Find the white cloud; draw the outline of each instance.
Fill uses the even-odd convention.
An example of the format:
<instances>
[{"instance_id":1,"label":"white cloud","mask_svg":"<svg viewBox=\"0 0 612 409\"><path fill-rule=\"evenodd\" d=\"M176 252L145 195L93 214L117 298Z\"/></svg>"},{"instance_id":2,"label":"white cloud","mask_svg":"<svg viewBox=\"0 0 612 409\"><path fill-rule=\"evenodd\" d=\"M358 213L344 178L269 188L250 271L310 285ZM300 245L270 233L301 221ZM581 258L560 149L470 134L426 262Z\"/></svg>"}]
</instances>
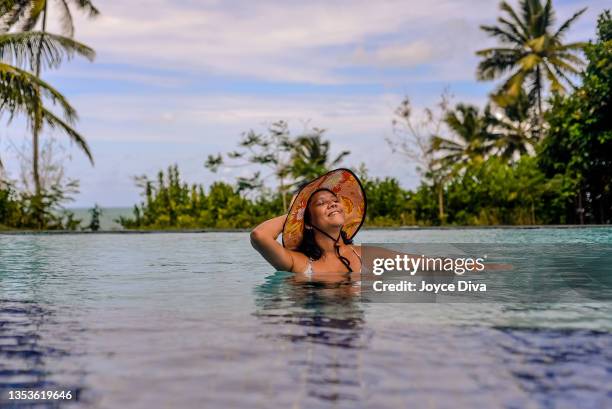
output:
<instances>
[{"instance_id":1,"label":"white cloud","mask_svg":"<svg viewBox=\"0 0 612 409\"><path fill-rule=\"evenodd\" d=\"M298 124L310 120L313 126L331 129L334 133L347 135L380 133L388 124L392 112L401 99L401 95L385 94L375 96L335 95L310 95L288 96L217 95L187 96L180 94L167 94L152 98L148 96L109 96L104 94L94 95L89 94L73 98L74 105L79 107L84 130L90 140L119 141L155 141L196 142L204 140L237 140L240 133L254 127L263 127L280 119Z\"/></svg>"},{"instance_id":2,"label":"white cloud","mask_svg":"<svg viewBox=\"0 0 612 409\"><path fill-rule=\"evenodd\" d=\"M439 53L432 53L432 43L422 38L415 40L408 36L421 31L425 35L461 14L467 4L479 5L469 12L471 21L492 13L491 1L480 0L424 2L399 0L380 2L358 0L297 2L293 1L223 2L180 2L168 0L149 1L133 0L129 2L98 2L103 14L92 22L80 17L77 26L77 37L97 49L101 61L137 64L144 66L172 68L195 72L243 76L274 81L310 82L323 84L345 82L346 78L336 73L338 69L352 67L355 57L355 50L370 49L369 42L375 39L377 50L372 53L381 64L392 66L405 66L415 60L419 63L440 58ZM381 43L383 37L391 37Z\"/></svg>"},{"instance_id":3,"label":"white cloud","mask_svg":"<svg viewBox=\"0 0 612 409\"><path fill-rule=\"evenodd\" d=\"M140 71L132 72L119 71L93 65L89 65L86 69L78 69L68 66L63 67L58 71L52 71L45 74L46 78L52 81L57 79L68 80L93 80L114 82L127 82L137 84L166 88L174 88L187 85L189 80L178 76L155 74Z\"/></svg>"},{"instance_id":4,"label":"white cloud","mask_svg":"<svg viewBox=\"0 0 612 409\"><path fill-rule=\"evenodd\" d=\"M431 44L424 41L416 41L405 44L395 44L379 48L373 51L367 51L362 47L357 48L353 56L355 63L360 64L384 66L409 67L429 62L434 58L436 54Z\"/></svg>"},{"instance_id":5,"label":"white cloud","mask_svg":"<svg viewBox=\"0 0 612 409\"><path fill-rule=\"evenodd\" d=\"M358 64L400 68L429 63L434 64L428 78L473 79L473 67L469 70L465 61L472 61L474 51L490 42L478 26L484 23L493 24L500 13L497 0L442 0L431 3L413 0L391 0L375 2L364 0L308 1L220 1L134 0L122 2L98 0L97 5L103 13L96 20L88 20L76 13L77 38L98 50L99 61L107 63L126 63L144 68L165 68L200 75L226 75L265 80L325 84L369 81L371 76L350 75L345 72ZM576 25L581 35L591 31L595 17L605 6L604 0L589 1L589 10ZM579 3L557 5L558 24L580 7ZM155 80L143 74L141 78L133 77L135 81ZM459 66L462 70L448 70L446 65ZM406 75L405 80L416 80L414 76Z\"/></svg>"}]
</instances>

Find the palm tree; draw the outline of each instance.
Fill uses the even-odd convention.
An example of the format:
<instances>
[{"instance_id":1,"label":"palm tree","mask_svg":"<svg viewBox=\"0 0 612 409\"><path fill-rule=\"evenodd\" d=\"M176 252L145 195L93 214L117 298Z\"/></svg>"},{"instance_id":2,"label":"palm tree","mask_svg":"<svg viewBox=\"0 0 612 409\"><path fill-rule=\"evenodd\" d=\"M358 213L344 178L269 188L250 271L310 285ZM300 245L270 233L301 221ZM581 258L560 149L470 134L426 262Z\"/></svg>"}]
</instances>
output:
<instances>
[{"instance_id":1,"label":"palm tree","mask_svg":"<svg viewBox=\"0 0 612 409\"><path fill-rule=\"evenodd\" d=\"M40 22L41 28L41 35L37 45L31 44L28 48L35 51L34 55L30 55L30 63L36 77L40 78L42 66L52 66L51 64L45 65L42 57L45 50L45 39L49 34L47 30L47 19L50 2L46 0L3 0L4 4L0 9L4 13L0 18L0 28L18 27L20 31L31 32ZM35 196L40 199L41 191L41 186L39 168L39 136L44 124L64 130L70 138L77 142L78 146L84 151L93 164L92 156L83 137L69 126L76 120L76 114L74 110L67 116L68 122L64 122L50 111L43 108L42 104L38 104L38 109L33 112L32 120L33 152L33 174L35 189ZM94 17L100 13L89 0L54 0L59 9L63 33L66 37L55 36L64 40L64 45L74 34L74 29L71 6L78 10L86 12L90 17ZM73 42L74 45L78 44L78 50L73 50L92 60L94 56L93 50L81 44Z\"/></svg>"},{"instance_id":2,"label":"palm tree","mask_svg":"<svg viewBox=\"0 0 612 409\"><path fill-rule=\"evenodd\" d=\"M535 130L536 126L532 113L534 104L533 99L523 89L516 100L511 103L504 106L498 106L495 113L491 114L491 108L487 108L487 121L490 127L490 137L494 145L494 152L502 158L511 162L526 154L531 155L535 154L535 145L537 141Z\"/></svg>"},{"instance_id":3,"label":"palm tree","mask_svg":"<svg viewBox=\"0 0 612 409\"><path fill-rule=\"evenodd\" d=\"M510 72L510 75L493 97L499 104L504 105L517 99L526 81L529 81L529 93L534 96L537 104L540 129L542 124L542 102L545 85L544 81L548 81L551 91L561 93L566 90L564 82L575 88L569 76L579 74L579 69L584 63L577 53L586 45L582 42L563 44L564 35L579 16L585 12L586 8L581 9L554 31L555 14L550 0L543 5L540 0L519 0L520 11L516 11L505 1L500 2L500 8L508 17L498 17L499 26L484 25L480 28L501 42L501 47L483 49L475 53L482 58L477 70L478 80L493 80Z\"/></svg>"},{"instance_id":4,"label":"palm tree","mask_svg":"<svg viewBox=\"0 0 612 409\"><path fill-rule=\"evenodd\" d=\"M494 149L488 129L488 117L489 113L485 111L485 115L481 115L477 107L459 103L455 109L447 113L444 120L445 123L453 134L453 138L446 138L440 135L436 135L432 136L430 152L438 153L435 163L444 168L458 170L470 162L482 160Z\"/></svg>"},{"instance_id":5,"label":"palm tree","mask_svg":"<svg viewBox=\"0 0 612 409\"><path fill-rule=\"evenodd\" d=\"M330 141L322 139L323 130L315 128L313 134L300 136L296 138L291 158L290 173L296 180L296 186L311 180L337 166L343 160L345 156L349 155L351 151L343 151L334 158L330 159Z\"/></svg>"}]
</instances>

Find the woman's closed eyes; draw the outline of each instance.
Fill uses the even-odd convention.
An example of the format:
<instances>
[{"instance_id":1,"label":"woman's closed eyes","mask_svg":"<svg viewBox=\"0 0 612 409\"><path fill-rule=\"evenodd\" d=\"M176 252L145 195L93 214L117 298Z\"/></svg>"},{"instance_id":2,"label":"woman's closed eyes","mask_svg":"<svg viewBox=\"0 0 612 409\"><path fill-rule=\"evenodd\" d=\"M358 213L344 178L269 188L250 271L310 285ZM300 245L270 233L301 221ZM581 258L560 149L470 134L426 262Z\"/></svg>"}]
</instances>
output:
<instances>
[{"instance_id":1,"label":"woman's closed eyes","mask_svg":"<svg viewBox=\"0 0 612 409\"><path fill-rule=\"evenodd\" d=\"M329 203L339 203L339 199L335 198L334 199L326 200L318 200L315 204L316 206L329 205Z\"/></svg>"}]
</instances>

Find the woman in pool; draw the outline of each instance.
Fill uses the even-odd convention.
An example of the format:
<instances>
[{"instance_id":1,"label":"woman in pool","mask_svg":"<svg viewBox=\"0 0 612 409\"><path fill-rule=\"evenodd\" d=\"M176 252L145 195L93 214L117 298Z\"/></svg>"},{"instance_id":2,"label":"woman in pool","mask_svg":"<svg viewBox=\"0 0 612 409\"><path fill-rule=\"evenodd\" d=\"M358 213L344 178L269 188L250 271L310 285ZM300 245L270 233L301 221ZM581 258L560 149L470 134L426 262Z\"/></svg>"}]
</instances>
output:
<instances>
[{"instance_id":1,"label":"woman in pool","mask_svg":"<svg viewBox=\"0 0 612 409\"><path fill-rule=\"evenodd\" d=\"M251 242L254 248L276 269L295 273L309 280L316 274L318 279L336 281L343 276L361 272L361 251L360 246L353 245L353 238L365 220L366 206L365 191L356 175L348 169L336 169L314 180L303 187L296 195L287 214L265 221L254 229L251 234ZM282 232L282 245L276 240Z\"/></svg>"}]
</instances>

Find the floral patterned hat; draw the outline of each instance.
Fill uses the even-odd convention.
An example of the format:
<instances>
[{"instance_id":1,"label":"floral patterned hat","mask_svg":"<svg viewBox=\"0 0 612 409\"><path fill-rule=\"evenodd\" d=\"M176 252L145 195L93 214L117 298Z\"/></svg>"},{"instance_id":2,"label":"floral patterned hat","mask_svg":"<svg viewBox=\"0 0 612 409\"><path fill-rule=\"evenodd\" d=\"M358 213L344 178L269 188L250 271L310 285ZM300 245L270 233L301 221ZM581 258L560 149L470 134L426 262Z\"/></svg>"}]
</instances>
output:
<instances>
[{"instance_id":1,"label":"floral patterned hat","mask_svg":"<svg viewBox=\"0 0 612 409\"><path fill-rule=\"evenodd\" d=\"M297 249L303 239L304 227L304 216L309 199L314 192L320 189L328 189L335 193L339 199L345 212L345 223L342 228L348 238L353 238L365 220L366 208L366 199L365 192L357 176L350 169L339 168L321 176L310 182L298 192L290 208L283 227L282 240L284 247L293 250Z\"/></svg>"}]
</instances>

